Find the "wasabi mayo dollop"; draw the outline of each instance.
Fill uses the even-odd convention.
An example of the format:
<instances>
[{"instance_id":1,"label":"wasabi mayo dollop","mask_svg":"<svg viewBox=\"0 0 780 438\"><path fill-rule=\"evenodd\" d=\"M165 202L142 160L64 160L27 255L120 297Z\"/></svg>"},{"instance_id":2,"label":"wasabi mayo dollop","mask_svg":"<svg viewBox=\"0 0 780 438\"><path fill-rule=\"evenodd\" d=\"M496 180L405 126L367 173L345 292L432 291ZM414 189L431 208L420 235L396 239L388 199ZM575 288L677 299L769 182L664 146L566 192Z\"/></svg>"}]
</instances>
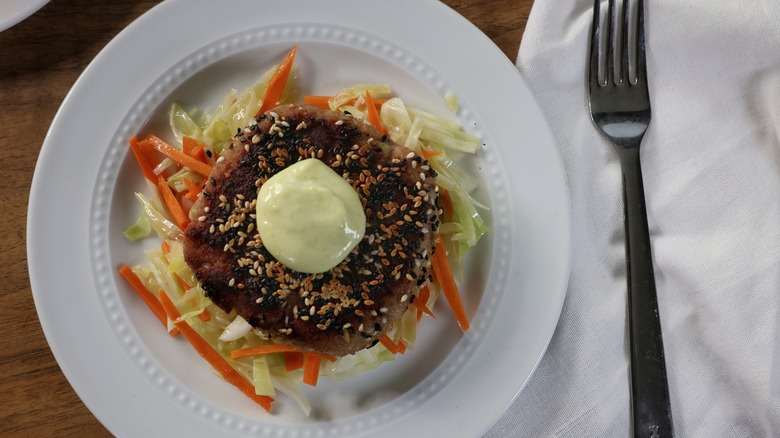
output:
<instances>
[{"instance_id":1,"label":"wasabi mayo dollop","mask_svg":"<svg viewBox=\"0 0 780 438\"><path fill-rule=\"evenodd\" d=\"M281 263L293 270L305 273L319 273L328 271L343 261L365 235L366 219L361 202L355 190L338 174L318 159L306 159L290 166L268 179L260 188L258 192L256 211L258 231L265 247Z\"/></svg>"}]
</instances>

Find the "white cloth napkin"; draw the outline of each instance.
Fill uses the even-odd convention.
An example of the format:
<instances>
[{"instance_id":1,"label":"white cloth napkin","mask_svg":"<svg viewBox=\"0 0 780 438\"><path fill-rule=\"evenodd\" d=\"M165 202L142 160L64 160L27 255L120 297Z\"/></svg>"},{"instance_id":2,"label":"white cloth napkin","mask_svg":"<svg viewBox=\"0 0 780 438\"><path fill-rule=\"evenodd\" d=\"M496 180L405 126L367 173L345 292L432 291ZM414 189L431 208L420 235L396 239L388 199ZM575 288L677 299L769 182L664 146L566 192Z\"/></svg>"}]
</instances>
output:
<instances>
[{"instance_id":1,"label":"white cloth napkin","mask_svg":"<svg viewBox=\"0 0 780 438\"><path fill-rule=\"evenodd\" d=\"M677 437L780 437L780 214L780 2L776 0L729 1L693 0L658 0L645 2L647 57L652 120L642 146L642 162L675 429ZM631 431L626 316L626 275L623 240L623 215L619 163L607 140L596 131L588 115L585 69L593 0L535 0L523 39L517 63L545 114L565 161L573 209L573 257L568 292L557 331L535 374L507 412L486 435L490 437L519 436L627 437Z\"/></svg>"}]
</instances>

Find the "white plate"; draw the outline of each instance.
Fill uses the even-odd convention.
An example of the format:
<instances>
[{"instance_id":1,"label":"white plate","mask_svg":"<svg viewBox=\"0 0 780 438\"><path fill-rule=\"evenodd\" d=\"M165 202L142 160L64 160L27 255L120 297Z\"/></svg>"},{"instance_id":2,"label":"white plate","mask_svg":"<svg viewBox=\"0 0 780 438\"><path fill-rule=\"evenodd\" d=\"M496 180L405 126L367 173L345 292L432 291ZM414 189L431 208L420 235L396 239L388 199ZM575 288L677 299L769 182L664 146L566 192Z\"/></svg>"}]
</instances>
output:
<instances>
[{"instance_id":1,"label":"white plate","mask_svg":"<svg viewBox=\"0 0 780 438\"><path fill-rule=\"evenodd\" d=\"M48 0L3 0L0 3L0 32L9 28L17 24L32 15L46 4L48 3Z\"/></svg>"},{"instance_id":2,"label":"white plate","mask_svg":"<svg viewBox=\"0 0 780 438\"><path fill-rule=\"evenodd\" d=\"M33 293L43 329L61 368L83 401L108 429L119 436L475 436L485 431L504 411L529 378L553 334L565 295L569 261L569 203L561 159L535 101L512 63L473 25L437 1L298 0L268 4L245 0L226 2L170 0L156 7L122 32L100 53L77 81L52 123L35 170L28 215L28 260ZM120 231L138 216L132 191L143 187L143 179L128 154L127 139L140 131L164 132L164 114L173 99L188 105L214 105L229 88L243 88L295 44L300 45L297 58L303 93L326 94L358 81L387 82L411 104L431 111L446 112L442 97L452 91L463 104L457 116L469 131L483 137L485 146L472 168L485 179L478 197L491 205L492 230L469 261L462 294L473 324L469 339L462 336L445 308L438 309L439 320L424 319L416 350L369 373L341 382L326 381L308 391L316 410L306 419L289 403L277 402L274 415L268 415L231 386L220 380L184 341L163 335L157 322L115 273L118 265L140 260L140 246L126 242Z\"/></svg>"}]
</instances>

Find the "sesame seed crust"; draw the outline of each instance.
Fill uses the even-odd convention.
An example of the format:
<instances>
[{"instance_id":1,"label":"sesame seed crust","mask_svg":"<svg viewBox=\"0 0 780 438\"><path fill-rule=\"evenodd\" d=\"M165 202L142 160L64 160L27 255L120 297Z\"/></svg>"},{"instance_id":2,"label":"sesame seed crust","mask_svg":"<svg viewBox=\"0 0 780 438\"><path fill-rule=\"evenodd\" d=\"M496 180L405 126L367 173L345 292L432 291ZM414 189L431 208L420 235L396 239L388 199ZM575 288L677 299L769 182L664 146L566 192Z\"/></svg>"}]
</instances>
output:
<instances>
[{"instance_id":1,"label":"sesame seed crust","mask_svg":"<svg viewBox=\"0 0 780 438\"><path fill-rule=\"evenodd\" d=\"M421 157L381 135L371 126L355 120L350 116L305 105L281 105L262 115L246 128L239 130L216 164L211 177L189 215L200 220L192 221L185 232L185 259L194 271L207 295L213 302L227 312L234 310L276 342L288 344L304 350L343 356L373 345L400 317L417 294L420 286L430 281L432 240L439 225L435 173ZM343 177L357 192L366 213L366 233L363 239L342 263L326 273L308 274L293 271L277 261L265 248L255 226L256 191L268 178L294 163L307 158L318 158Z\"/></svg>"}]
</instances>

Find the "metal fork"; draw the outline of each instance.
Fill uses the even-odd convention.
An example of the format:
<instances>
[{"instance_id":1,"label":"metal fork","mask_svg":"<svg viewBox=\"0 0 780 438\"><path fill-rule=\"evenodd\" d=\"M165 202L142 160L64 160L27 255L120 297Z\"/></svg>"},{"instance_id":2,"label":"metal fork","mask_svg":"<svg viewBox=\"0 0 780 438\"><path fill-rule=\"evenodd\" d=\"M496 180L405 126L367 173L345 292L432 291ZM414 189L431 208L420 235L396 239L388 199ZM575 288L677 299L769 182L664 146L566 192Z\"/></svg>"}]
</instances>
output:
<instances>
[{"instance_id":1,"label":"metal fork","mask_svg":"<svg viewBox=\"0 0 780 438\"><path fill-rule=\"evenodd\" d=\"M623 1L621 31L618 27L615 0L609 0L608 16L604 31L607 38L606 69L601 80L599 72L602 31L600 21L600 0L595 0L590 52L589 79L589 103L592 120L601 132L611 140L619 158L622 172L625 221L625 237L627 264L630 351L631 359L631 387L634 436L651 437L673 437L673 427L657 298L640 162L640 144L650 122L651 114L646 72L643 0L638 0L636 27L632 22L628 0ZM635 79L629 76L630 48L629 34L635 29Z\"/></svg>"}]
</instances>

